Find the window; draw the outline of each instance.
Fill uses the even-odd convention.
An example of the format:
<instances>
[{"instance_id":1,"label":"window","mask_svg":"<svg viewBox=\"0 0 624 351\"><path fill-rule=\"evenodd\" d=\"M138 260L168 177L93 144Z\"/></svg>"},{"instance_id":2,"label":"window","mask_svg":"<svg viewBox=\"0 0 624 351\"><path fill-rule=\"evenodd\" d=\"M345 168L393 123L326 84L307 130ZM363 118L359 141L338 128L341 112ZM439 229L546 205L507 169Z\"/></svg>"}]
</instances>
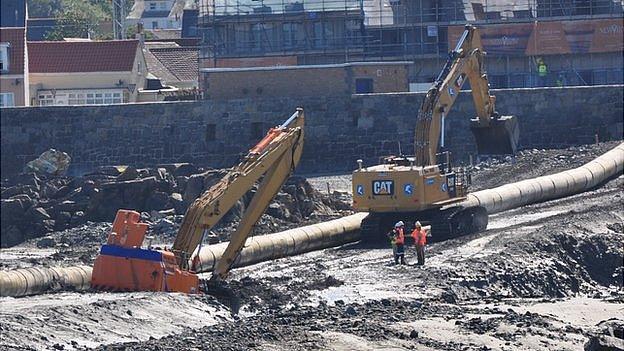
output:
<instances>
[{"instance_id":1,"label":"window","mask_svg":"<svg viewBox=\"0 0 624 351\"><path fill-rule=\"evenodd\" d=\"M39 94L38 97L39 102L39 106L47 106L54 105L54 99L52 94Z\"/></svg>"},{"instance_id":2,"label":"window","mask_svg":"<svg viewBox=\"0 0 624 351\"><path fill-rule=\"evenodd\" d=\"M321 22L314 22L313 27L314 28L313 35L313 46L314 48L318 48L322 47L324 42L323 27L323 23Z\"/></svg>"},{"instance_id":3,"label":"window","mask_svg":"<svg viewBox=\"0 0 624 351\"><path fill-rule=\"evenodd\" d=\"M216 139L216 125L214 124L207 124L206 127L206 133L205 138L206 142L215 141Z\"/></svg>"},{"instance_id":4,"label":"window","mask_svg":"<svg viewBox=\"0 0 624 351\"><path fill-rule=\"evenodd\" d=\"M15 106L14 103L14 94L12 93L1 93L0 96L0 108L5 107L11 107Z\"/></svg>"},{"instance_id":5,"label":"window","mask_svg":"<svg viewBox=\"0 0 624 351\"><path fill-rule=\"evenodd\" d=\"M124 102L122 90L98 90L94 91L76 90L67 90L54 94L52 92L44 91L40 91L38 95L39 106L62 105L74 105L97 104L119 104Z\"/></svg>"},{"instance_id":6,"label":"window","mask_svg":"<svg viewBox=\"0 0 624 351\"><path fill-rule=\"evenodd\" d=\"M372 93L374 92L373 85L373 79L369 78L358 78L355 80L356 92L357 94L368 93Z\"/></svg>"},{"instance_id":7,"label":"window","mask_svg":"<svg viewBox=\"0 0 624 351\"><path fill-rule=\"evenodd\" d=\"M293 22L286 22L288 23L283 23L282 27L283 31L283 38L284 48L296 48L298 45L298 34L301 30L301 24Z\"/></svg>"},{"instance_id":8,"label":"window","mask_svg":"<svg viewBox=\"0 0 624 351\"><path fill-rule=\"evenodd\" d=\"M314 22L313 27L313 47L317 48L321 48L326 47L334 43L333 36L334 36L332 28L332 23L328 22L323 22L317 21L319 22Z\"/></svg>"},{"instance_id":9,"label":"window","mask_svg":"<svg viewBox=\"0 0 624 351\"><path fill-rule=\"evenodd\" d=\"M261 51L262 49L262 37L264 29L264 25L262 23L258 23L256 24L252 24L251 26L250 37L250 47L252 51Z\"/></svg>"},{"instance_id":10,"label":"window","mask_svg":"<svg viewBox=\"0 0 624 351\"><path fill-rule=\"evenodd\" d=\"M68 95L68 104L71 105L82 105L86 103L85 96L85 94L83 93L71 93L69 94Z\"/></svg>"},{"instance_id":11,"label":"window","mask_svg":"<svg viewBox=\"0 0 624 351\"><path fill-rule=\"evenodd\" d=\"M153 2L150 2L149 5L149 10L153 11L157 9L157 3Z\"/></svg>"},{"instance_id":12,"label":"window","mask_svg":"<svg viewBox=\"0 0 624 351\"><path fill-rule=\"evenodd\" d=\"M158 21L152 21L152 29L157 29L159 28L158 23Z\"/></svg>"},{"instance_id":13,"label":"window","mask_svg":"<svg viewBox=\"0 0 624 351\"><path fill-rule=\"evenodd\" d=\"M9 70L9 53L8 55L9 47L9 43L1 43L0 46L0 72L4 72Z\"/></svg>"},{"instance_id":14,"label":"window","mask_svg":"<svg viewBox=\"0 0 624 351\"><path fill-rule=\"evenodd\" d=\"M161 2L158 4L158 8L161 10L167 10L167 3L165 2Z\"/></svg>"}]
</instances>

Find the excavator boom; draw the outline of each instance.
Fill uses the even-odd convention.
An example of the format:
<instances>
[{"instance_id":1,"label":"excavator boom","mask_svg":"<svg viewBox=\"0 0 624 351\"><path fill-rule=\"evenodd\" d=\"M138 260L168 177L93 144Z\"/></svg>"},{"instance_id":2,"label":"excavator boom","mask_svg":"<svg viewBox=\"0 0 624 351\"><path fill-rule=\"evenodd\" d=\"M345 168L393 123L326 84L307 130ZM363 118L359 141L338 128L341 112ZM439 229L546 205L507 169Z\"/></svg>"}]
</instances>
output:
<instances>
[{"instance_id":1,"label":"excavator boom","mask_svg":"<svg viewBox=\"0 0 624 351\"><path fill-rule=\"evenodd\" d=\"M456 99L464 83L468 80L471 86L471 91L477 116L471 120L470 125L477 144L478 155L496 155L515 154L519 137L517 118L509 116L500 117L495 109L495 97L489 94L489 87L487 75L484 68L484 61L485 53L482 49L480 37L478 31L475 27L467 25L454 50L450 52L446 63L433 85L427 93L419 110L414 142L415 154L415 164L421 166L435 165L439 142L443 146L443 134L444 121Z\"/></svg>"},{"instance_id":2,"label":"excavator boom","mask_svg":"<svg viewBox=\"0 0 624 351\"><path fill-rule=\"evenodd\" d=\"M174 291L192 293L199 291L199 282L194 270L193 256L201 242L204 234L215 226L232 207L260 180L258 188L242 216L238 227L232 235L228 246L213 271L213 280L220 280L224 279L241 251L255 224L300 160L303 148L304 126L304 111L300 108L280 126L270 129L268 133L259 143L252 147L242 161L230 171L216 184L194 201L187 210L171 251L165 250L143 249L142 245L147 228L146 224L139 222L140 214L134 211L119 210L107 243L103 246L95 262L92 277L91 286L97 290L128 291Z\"/></svg>"},{"instance_id":3,"label":"excavator boom","mask_svg":"<svg viewBox=\"0 0 624 351\"><path fill-rule=\"evenodd\" d=\"M230 242L212 275L224 278L237 257L254 225L267 208L273 198L300 160L303 147L303 133L304 115L302 109L298 109L287 121L280 126L270 130L266 137L250 150L241 162L216 184L191 204L186 213L172 249L179 261L181 267L188 268L189 260L201 241L204 232L213 228L236 202L262 178L259 186L243 215L236 231L232 234Z\"/></svg>"}]
</instances>

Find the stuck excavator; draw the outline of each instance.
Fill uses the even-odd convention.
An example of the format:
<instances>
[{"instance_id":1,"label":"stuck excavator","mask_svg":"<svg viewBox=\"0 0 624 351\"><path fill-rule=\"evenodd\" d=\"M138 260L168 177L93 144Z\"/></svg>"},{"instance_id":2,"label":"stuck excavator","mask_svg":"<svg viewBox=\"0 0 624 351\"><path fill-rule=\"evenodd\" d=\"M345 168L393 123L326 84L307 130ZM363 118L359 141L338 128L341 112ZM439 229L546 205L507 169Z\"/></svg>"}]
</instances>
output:
<instances>
[{"instance_id":1,"label":"stuck excavator","mask_svg":"<svg viewBox=\"0 0 624 351\"><path fill-rule=\"evenodd\" d=\"M464 83L469 80L477 117L470 120L470 127L475 137L478 155L512 155L516 153L519 136L518 123L514 116L499 116L495 109L495 97L489 94L488 78L484 68L484 57L479 32L474 26L467 25L454 50L450 52L447 62L422 102L417 116L414 142L415 155L411 156L390 156L383 158L382 164L366 167L358 160L358 169L353 172L352 179L354 210L370 213L361 223L362 241L379 241L392 225L399 220L424 222L431 225L431 231L435 240L442 240L486 229L488 221L487 213L483 207L464 208L458 204L466 199L469 181L467 172L462 168L452 168L447 152L444 164L438 164L437 159L439 144L444 147L444 122Z\"/></svg>"},{"instance_id":2,"label":"stuck excavator","mask_svg":"<svg viewBox=\"0 0 624 351\"><path fill-rule=\"evenodd\" d=\"M239 224L221 258L215 266L210 281L217 284L226 278L256 223L300 160L303 148L304 134L304 111L300 108L281 125L271 129L259 143L252 147L240 163L229 171L222 179L199 197L188 208L171 249L142 248L148 225L140 222L140 213L129 210L118 211L106 244L102 246L93 268L91 287L97 290L112 291L152 291L197 293L203 290L196 272L197 252L204 235L219 222L234 205L259 181L258 187L242 216Z\"/></svg>"}]
</instances>

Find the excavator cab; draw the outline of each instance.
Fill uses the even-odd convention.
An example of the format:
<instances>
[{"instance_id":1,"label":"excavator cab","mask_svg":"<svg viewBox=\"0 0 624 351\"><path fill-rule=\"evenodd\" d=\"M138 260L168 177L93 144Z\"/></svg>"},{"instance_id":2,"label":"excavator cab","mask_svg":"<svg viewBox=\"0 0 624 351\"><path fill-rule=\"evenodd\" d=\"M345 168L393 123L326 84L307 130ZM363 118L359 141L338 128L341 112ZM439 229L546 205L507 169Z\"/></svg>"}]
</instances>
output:
<instances>
[{"instance_id":1,"label":"excavator cab","mask_svg":"<svg viewBox=\"0 0 624 351\"><path fill-rule=\"evenodd\" d=\"M518 121L515 116L497 116L489 120L487 125L478 118L471 119L470 123L470 127L475 139L478 155L483 156L506 155L515 155L517 149L519 138L519 132Z\"/></svg>"}]
</instances>

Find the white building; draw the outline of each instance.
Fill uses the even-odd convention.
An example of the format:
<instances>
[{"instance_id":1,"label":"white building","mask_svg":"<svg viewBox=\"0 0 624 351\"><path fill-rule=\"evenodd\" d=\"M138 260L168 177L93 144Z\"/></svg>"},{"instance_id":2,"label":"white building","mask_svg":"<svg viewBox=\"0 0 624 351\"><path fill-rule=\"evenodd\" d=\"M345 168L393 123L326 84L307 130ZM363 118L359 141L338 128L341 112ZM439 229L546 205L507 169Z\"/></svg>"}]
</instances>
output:
<instances>
[{"instance_id":1,"label":"white building","mask_svg":"<svg viewBox=\"0 0 624 351\"><path fill-rule=\"evenodd\" d=\"M130 13L126 18L126 25L131 26L142 22L144 30L150 31L153 30L165 30L170 29L180 30L182 26L182 20L183 10L195 8L195 1L191 0L135 0L134 4Z\"/></svg>"}]
</instances>

